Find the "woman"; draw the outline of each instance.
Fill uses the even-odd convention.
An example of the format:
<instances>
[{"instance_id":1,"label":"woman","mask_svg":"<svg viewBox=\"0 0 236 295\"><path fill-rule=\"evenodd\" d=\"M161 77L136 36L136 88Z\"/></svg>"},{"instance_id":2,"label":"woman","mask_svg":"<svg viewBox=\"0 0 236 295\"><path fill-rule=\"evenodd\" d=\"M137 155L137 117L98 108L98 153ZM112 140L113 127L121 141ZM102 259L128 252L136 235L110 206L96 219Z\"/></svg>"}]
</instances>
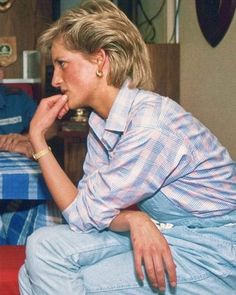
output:
<instances>
[{"instance_id":1,"label":"woman","mask_svg":"<svg viewBox=\"0 0 236 295\"><path fill-rule=\"evenodd\" d=\"M20 272L20 294L151 294L165 289L165 294L227 294L233 294L235 288L236 266L235 224L236 212L236 166L225 149L206 127L170 99L151 92L151 74L146 47L138 31L121 11L108 0L89 0L82 2L80 8L69 11L41 36L40 45L43 51L50 51L54 67L53 86L60 88L63 94L50 97L42 100L30 126L30 140L48 186L68 225L40 229L28 239L25 263ZM88 150L84 165L84 176L76 188L61 169L47 145L45 138L46 131L57 118L62 118L69 110L87 106L93 109L89 121L90 129L87 145ZM128 210L129 205L137 204L140 211Z\"/></svg>"}]
</instances>

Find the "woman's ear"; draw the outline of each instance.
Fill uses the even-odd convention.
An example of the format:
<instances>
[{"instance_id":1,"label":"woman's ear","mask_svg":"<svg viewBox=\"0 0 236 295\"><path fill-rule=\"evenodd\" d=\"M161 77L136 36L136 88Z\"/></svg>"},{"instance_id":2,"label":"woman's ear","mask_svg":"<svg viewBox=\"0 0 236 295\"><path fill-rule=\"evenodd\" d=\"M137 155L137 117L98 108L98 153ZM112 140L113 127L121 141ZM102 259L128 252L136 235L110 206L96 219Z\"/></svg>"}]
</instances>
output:
<instances>
[{"instance_id":1,"label":"woman's ear","mask_svg":"<svg viewBox=\"0 0 236 295\"><path fill-rule=\"evenodd\" d=\"M106 61L106 54L104 49L100 49L94 54L93 59L93 61L97 64L98 68L98 70L102 70L104 65Z\"/></svg>"}]
</instances>

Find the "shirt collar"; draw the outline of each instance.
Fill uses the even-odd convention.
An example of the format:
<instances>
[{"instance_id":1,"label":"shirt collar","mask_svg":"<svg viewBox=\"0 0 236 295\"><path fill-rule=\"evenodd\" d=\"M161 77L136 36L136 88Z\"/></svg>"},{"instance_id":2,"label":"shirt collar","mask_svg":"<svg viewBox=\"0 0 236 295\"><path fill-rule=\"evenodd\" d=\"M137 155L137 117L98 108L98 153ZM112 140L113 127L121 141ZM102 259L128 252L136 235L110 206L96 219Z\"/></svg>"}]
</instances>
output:
<instances>
[{"instance_id":1,"label":"shirt collar","mask_svg":"<svg viewBox=\"0 0 236 295\"><path fill-rule=\"evenodd\" d=\"M129 80L126 80L119 92L115 100L109 113L109 115L106 121L105 129L108 130L112 131L123 132L125 128L130 109L134 99L138 91L138 89L137 88L131 89L128 87L129 83Z\"/></svg>"},{"instance_id":2,"label":"shirt collar","mask_svg":"<svg viewBox=\"0 0 236 295\"><path fill-rule=\"evenodd\" d=\"M120 90L114 102L110 111L107 119L105 120L98 115L94 112L90 115L89 122L90 126L98 137L103 143L107 149L112 149L125 129L127 122L129 113L133 102L139 90L137 88L131 89L128 87L129 83L129 80L126 80Z\"/></svg>"}]
</instances>

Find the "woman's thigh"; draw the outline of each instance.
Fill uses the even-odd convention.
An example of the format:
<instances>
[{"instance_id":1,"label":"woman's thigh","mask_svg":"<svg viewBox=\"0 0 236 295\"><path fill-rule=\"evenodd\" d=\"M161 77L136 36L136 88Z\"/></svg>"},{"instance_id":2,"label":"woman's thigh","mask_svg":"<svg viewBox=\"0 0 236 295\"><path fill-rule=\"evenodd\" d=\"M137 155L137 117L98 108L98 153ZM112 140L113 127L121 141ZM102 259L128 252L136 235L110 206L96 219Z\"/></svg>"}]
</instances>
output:
<instances>
[{"instance_id":1,"label":"woman's thigh","mask_svg":"<svg viewBox=\"0 0 236 295\"><path fill-rule=\"evenodd\" d=\"M165 295L175 294L176 295L197 295L202 294L206 295L219 294L223 294L234 295L236 288L236 261L235 226L208 228L190 228L183 226L178 226L163 232L166 238L169 243L176 266L177 276L177 286L175 290L170 287L166 277L166 290ZM132 295L145 294L153 294L159 291L151 289L146 276L142 285L136 278L132 250L103 260L82 270L85 288L88 294Z\"/></svg>"},{"instance_id":2,"label":"woman's thigh","mask_svg":"<svg viewBox=\"0 0 236 295\"><path fill-rule=\"evenodd\" d=\"M67 263L71 267L73 266L77 269L95 263L100 260L105 258L111 256L130 250L131 245L130 244L129 235L125 233L123 234L117 234L113 232L105 230L101 232L95 230L90 232L79 232L70 230L69 225L57 225L55 226L43 227L34 232L29 238L27 242L26 253L28 263L31 259L33 260L40 256L46 260L51 261L54 263ZM39 253L36 256L35 253Z\"/></svg>"},{"instance_id":3,"label":"woman's thigh","mask_svg":"<svg viewBox=\"0 0 236 295\"><path fill-rule=\"evenodd\" d=\"M66 269L66 272L79 272L85 289L88 294L110 294L114 295L127 294L151 294L156 292L149 285L146 278L142 285L136 278L129 236L128 234L117 234L110 231L84 233L71 231L67 225L44 228L37 231L30 237L27 249L27 258L28 264L26 263L27 270L32 267L36 266L37 277L39 273L50 275L50 271L54 275L62 277L61 269ZM199 230L189 229L185 227L177 227L166 231L165 235L168 241L172 251L173 257L177 267L177 273L178 285L174 294L186 295L197 295L199 294L210 295L214 294L212 290L220 290L222 294L234 295L235 289L233 285L235 274L234 268L230 264L230 260L235 254L235 249L232 248L230 242L222 238L222 234L218 237L212 229L210 233L205 229ZM40 272L40 262L42 257L45 262L46 260L47 272L42 268ZM174 293L167 283L166 295ZM40 259L34 262L35 253L40 253ZM226 265L221 264L223 258L225 261ZM31 277L35 277L31 271ZM226 280L233 282L228 284ZM51 270L47 269L51 265ZM226 228L223 233L226 234Z\"/></svg>"},{"instance_id":4,"label":"woman's thigh","mask_svg":"<svg viewBox=\"0 0 236 295\"><path fill-rule=\"evenodd\" d=\"M129 251L115 256L106 258L92 265L82 269L81 273L83 278L85 294L90 295L90 294L97 295L144 295L159 294L172 295L205 295L220 294L235 295L235 288L230 287L227 283L223 281L218 277L208 272L206 272L199 267L199 274L196 273L196 267L193 274L191 276L191 269L190 265L183 256L181 263L178 258L177 265L177 269L178 279L176 288L171 288L166 277L166 289L164 293L158 292L158 289L153 289L149 283L145 274L143 283L139 281L136 276L134 267L133 252ZM175 253L173 252L174 260L175 258Z\"/></svg>"},{"instance_id":5,"label":"woman's thigh","mask_svg":"<svg viewBox=\"0 0 236 295\"><path fill-rule=\"evenodd\" d=\"M106 258L130 250L129 236L125 234L121 235L108 231L99 232L95 231L87 233L71 231L67 224L42 228L34 232L28 239L26 247L26 258L24 268L25 271L20 273L21 290L24 290L24 286L29 285L28 280L30 281L31 290L32 294L76 294L75 289L78 294L85 294L83 279L81 275L81 270L86 267ZM29 294L22 292L22 294Z\"/></svg>"}]
</instances>

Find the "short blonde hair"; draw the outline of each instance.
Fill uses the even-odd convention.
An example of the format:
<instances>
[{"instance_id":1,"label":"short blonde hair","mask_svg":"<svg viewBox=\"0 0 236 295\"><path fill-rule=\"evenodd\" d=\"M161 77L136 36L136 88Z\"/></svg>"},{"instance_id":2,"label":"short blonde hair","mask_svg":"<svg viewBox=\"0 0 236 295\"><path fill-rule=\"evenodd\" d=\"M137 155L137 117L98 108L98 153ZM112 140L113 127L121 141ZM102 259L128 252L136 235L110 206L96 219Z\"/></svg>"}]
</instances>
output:
<instances>
[{"instance_id":1,"label":"short blonde hair","mask_svg":"<svg viewBox=\"0 0 236 295\"><path fill-rule=\"evenodd\" d=\"M136 27L118 7L110 1L106 0L86 0L81 3L79 7L66 11L64 15L48 29L47 29L39 39L39 47L43 53L50 52L54 40L62 36L65 47L69 50L76 50L86 54L91 54L95 53L100 49L104 49L109 58L110 66L110 70L108 76L108 84L120 88L126 79L130 77L130 88L136 87L148 90L153 90L152 75L147 47L140 33Z\"/></svg>"}]
</instances>

